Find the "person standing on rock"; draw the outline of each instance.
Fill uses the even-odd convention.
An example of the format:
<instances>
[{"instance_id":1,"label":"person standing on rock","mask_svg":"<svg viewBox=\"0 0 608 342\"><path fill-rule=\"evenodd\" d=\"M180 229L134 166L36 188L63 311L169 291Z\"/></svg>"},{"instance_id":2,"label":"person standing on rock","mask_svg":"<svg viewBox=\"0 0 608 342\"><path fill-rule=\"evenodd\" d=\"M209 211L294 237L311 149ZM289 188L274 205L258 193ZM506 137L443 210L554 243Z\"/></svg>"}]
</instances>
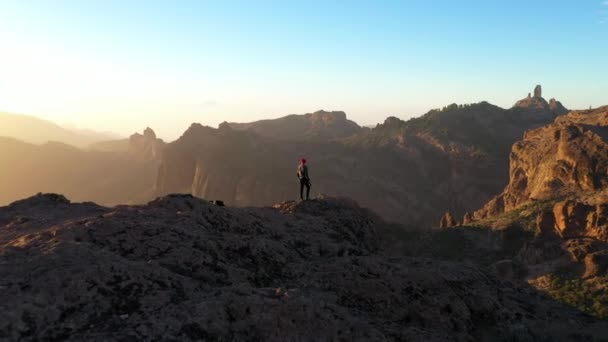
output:
<instances>
[{"instance_id":1,"label":"person standing on rock","mask_svg":"<svg viewBox=\"0 0 608 342\"><path fill-rule=\"evenodd\" d=\"M299 178L300 182L300 196L301 200L304 200L304 194L303 196L304 188L305 186L306 188L306 201L307 199L308 201L310 192L311 184L308 172L308 167L306 164L306 158L301 158L300 163L297 168L297 177Z\"/></svg>"}]
</instances>

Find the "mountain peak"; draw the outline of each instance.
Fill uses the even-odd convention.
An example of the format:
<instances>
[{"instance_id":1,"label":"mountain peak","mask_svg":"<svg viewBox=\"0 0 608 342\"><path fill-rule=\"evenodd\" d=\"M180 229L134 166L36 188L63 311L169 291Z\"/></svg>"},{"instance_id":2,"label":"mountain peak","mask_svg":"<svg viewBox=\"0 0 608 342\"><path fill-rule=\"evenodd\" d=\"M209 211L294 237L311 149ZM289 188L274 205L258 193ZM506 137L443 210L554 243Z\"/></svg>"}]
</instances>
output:
<instances>
[{"instance_id":1,"label":"mountain peak","mask_svg":"<svg viewBox=\"0 0 608 342\"><path fill-rule=\"evenodd\" d=\"M537 85L534 90L534 97L537 98L542 98L542 87L541 85Z\"/></svg>"},{"instance_id":2,"label":"mountain peak","mask_svg":"<svg viewBox=\"0 0 608 342\"><path fill-rule=\"evenodd\" d=\"M132 134L129 139L129 145L128 149L131 154L140 158L144 160L156 160L160 158L160 154L165 145L164 141L156 137L154 130L147 126L143 133L144 134L136 133Z\"/></svg>"},{"instance_id":3,"label":"mountain peak","mask_svg":"<svg viewBox=\"0 0 608 342\"><path fill-rule=\"evenodd\" d=\"M314 117L329 117L335 119L337 120L335 121L346 121L347 119L346 113L343 111L331 111L319 110L311 114Z\"/></svg>"},{"instance_id":4,"label":"mountain peak","mask_svg":"<svg viewBox=\"0 0 608 342\"><path fill-rule=\"evenodd\" d=\"M354 122L347 119L346 113L342 111L333 111L319 110L312 113L300 114L302 115L294 114L275 119L263 120L247 123L230 123L231 127L236 130L250 130L261 136L282 140L329 140L351 136L361 131L363 129Z\"/></svg>"},{"instance_id":5,"label":"mountain peak","mask_svg":"<svg viewBox=\"0 0 608 342\"><path fill-rule=\"evenodd\" d=\"M147 126L143 133L143 136L147 139L156 139L156 135L154 131L154 130Z\"/></svg>"},{"instance_id":6,"label":"mountain peak","mask_svg":"<svg viewBox=\"0 0 608 342\"><path fill-rule=\"evenodd\" d=\"M538 85L534 88L533 95L529 92L527 97L521 100L517 101L513 108L518 108L526 110L531 112L551 115L556 116L562 115L568 113L568 109L563 106L560 102L553 98L548 102L542 97L542 85Z\"/></svg>"}]
</instances>

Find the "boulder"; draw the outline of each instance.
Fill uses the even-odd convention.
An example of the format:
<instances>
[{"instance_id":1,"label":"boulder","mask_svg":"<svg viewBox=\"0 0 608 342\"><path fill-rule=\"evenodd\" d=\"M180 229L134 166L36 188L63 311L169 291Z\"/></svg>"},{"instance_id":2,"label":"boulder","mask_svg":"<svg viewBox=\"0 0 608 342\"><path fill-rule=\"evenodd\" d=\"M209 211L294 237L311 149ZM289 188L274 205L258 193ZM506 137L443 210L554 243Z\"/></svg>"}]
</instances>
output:
<instances>
[{"instance_id":1,"label":"boulder","mask_svg":"<svg viewBox=\"0 0 608 342\"><path fill-rule=\"evenodd\" d=\"M450 212L446 212L440 221L440 228L444 228L453 227L458 225L458 223L454 217Z\"/></svg>"},{"instance_id":2,"label":"boulder","mask_svg":"<svg viewBox=\"0 0 608 342\"><path fill-rule=\"evenodd\" d=\"M608 268L608 250L604 250L589 254L584 258L585 269L585 273L582 277L586 279L602 276L606 276Z\"/></svg>"},{"instance_id":3,"label":"boulder","mask_svg":"<svg viewBox=\"0 0 608 342\"><path fill-rule=\"evenodd\" d=\"M588 215L592 208L591 207L579 202L571 200L568 200L556 203L553 209L553 213L555 217L555 227L562 238L574 238L584 236L587 224Z\"/></svg>"}]
</instances>

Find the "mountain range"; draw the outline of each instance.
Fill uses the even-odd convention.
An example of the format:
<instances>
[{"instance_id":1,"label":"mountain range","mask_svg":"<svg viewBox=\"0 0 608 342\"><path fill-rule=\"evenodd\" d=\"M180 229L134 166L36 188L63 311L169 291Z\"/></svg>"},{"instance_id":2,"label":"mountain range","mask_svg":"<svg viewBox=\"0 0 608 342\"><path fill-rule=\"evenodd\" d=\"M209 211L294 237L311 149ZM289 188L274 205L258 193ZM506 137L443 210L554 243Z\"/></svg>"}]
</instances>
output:
<instances>
[{"instance_id":1,"label":"mountain range","mask_svg":"<svg viewBox=\"0 0 608 342\"><path fill-rule=\"evenodd\" d=\"M58 125L49 121L40 119L32 116L0 112L0 137L9 137L33 144L43 144L49 142L59 142L81 148L85 148L93 143L101 141L118 139L117 135L110 133L103 133L90 130L76 129L69 129Z\"/></svg>"},{"instance_id":2,"label":"mountain range","mask_svg":"<svg viewBox=\"0 0 608 342\"><path fill-rule=\"evenodd\" d=\"M299 157L308 158L314 193L337 194L347 196L372 209L390 221L416 225L428 225L437 221L437 211L449 210L460 215L479 207L493 197L508 181L508 157L511 146L527 130L547 124L568 111L557 101L546 102L540 95L525 102L519 101L512 109L503 109L485 102L469 105L452 105L427 113L421 117L405 121L391 116L373 129L362 128L347 119L343 112L329 112L321 111L301 116L289 116L275 120L267 120L244 124L224 123L217 129L194 124L177 140L168 144L161 160L155 189L158 196L173 193L190 193L201 198L220 199L231 205L242 206L269 205L277 201L292 199L298 194L294 171Z\"/></svg>"},{"instance_id":3,"label":"mountain range","mask_svg":"<svg viewBox=\"0 0 608 342\"><path fill-rule=\"evenodd\" d=\"M467 105L450 105L405 122L392 116L373 128L361 127L346 118L346 113L322 111L248 123L223 123L217 129L194 124L177 140L166 144L158 140L151 129L127 139L102 141L90 144L85 152L61 148L63 161L53 162L53 150L20 146L32 156L26 164L18 160L4 160L3 165L14 165L13 170L25 170L24 176L18 171L4 176L6 184L33 184L18 191L8 187L0 203L6 203L40 191L60 192L76 200L90 200L104 204L137 203L171 193L189 193L206 199L219 200L234 206L263 206L297 197L296 163L301 156L309 159L313 193L348 196L379 213L387 220L417 226L428 226L436 222L440 212L450 211L459 216L480 207L502 189L508 181L508 158L511 145L521 137L525 131L548 124L567 111L557 100L545 101L539 86L534 97L530 96L516 103L513 108L503 109L485 102ZM78 184L58 178L45 178L46 174L65 174L64 164L69 164L75 179L83 179ZM109 170L101 164L110 165L111 182L101 174ZM14 142L4 144L4 150L17 148ZM42 187L30 179L34 176L41 181ZM35 153L42 153L49 158L37 158ZM103 194L98 188L108 189Z\"/></svg>"}]
</instances>

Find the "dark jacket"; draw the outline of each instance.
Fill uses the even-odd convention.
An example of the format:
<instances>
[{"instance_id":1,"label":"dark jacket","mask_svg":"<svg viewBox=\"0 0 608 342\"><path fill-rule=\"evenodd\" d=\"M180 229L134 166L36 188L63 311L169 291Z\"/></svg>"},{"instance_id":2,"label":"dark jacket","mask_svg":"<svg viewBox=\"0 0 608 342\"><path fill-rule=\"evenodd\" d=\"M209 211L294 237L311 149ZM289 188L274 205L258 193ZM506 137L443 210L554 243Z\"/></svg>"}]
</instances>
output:
<instances>
[{"instance_id":1,"label":"dark jacket","mask_svg":"<svg viewBox=\"0 0 608 342\"><path fill-rule=\"evenodd\" d=\"M297 175L300 180L307 179L305 180L309 180L308 169L307 165L304 164L300 164L297 168Z\"/></svg>"}]
</instances>

